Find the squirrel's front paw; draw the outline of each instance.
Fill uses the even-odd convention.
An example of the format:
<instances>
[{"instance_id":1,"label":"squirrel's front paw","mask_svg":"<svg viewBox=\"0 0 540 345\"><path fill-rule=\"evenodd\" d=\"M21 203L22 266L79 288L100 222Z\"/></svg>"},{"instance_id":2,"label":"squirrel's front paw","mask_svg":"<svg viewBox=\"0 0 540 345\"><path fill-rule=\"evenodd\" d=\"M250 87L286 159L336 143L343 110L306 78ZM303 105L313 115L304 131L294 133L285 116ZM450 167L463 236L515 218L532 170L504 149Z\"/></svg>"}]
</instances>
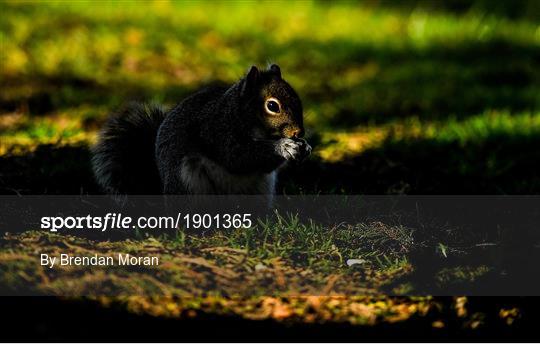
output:
<instances>
[{"instance_id":1,"label":"squirrel's front paw","mask_svg":"<svg viewBox=\"0 0 540 345\"><path fill-rule=\"evenodd\" d=\"M281 156L287 160L295 160L301 157L301 149L302 143L293 140L288 138L282 138L276 142L275 147L277 153Z\"/></svg>"},{"instance_id":2,"label":"squirrel's front paw","mask_svg":"<svg viewBox=\"0 0 540 345\"><path fill-rule=\"evenodd\" d=\"M311 147L305 140L301 139L294 140L288 138L284 138L276 141L276 152L285 159L289 161L294 160L301 160L308 156L311 152Z\"/></svg>"},{"instance_id":3,"label":"squirrel's front paw","mask_svg":"<svg viewBox=\"0 0 540 345\"><path fill-rule=\"evenodd\" d=\"M306 140L302 138L299 138L295 140L303 145L302 146L302 154L300 159L302 160L306 158L310 155L312 151L312 147L308 144Z\"/></svg>"}]
</instances>

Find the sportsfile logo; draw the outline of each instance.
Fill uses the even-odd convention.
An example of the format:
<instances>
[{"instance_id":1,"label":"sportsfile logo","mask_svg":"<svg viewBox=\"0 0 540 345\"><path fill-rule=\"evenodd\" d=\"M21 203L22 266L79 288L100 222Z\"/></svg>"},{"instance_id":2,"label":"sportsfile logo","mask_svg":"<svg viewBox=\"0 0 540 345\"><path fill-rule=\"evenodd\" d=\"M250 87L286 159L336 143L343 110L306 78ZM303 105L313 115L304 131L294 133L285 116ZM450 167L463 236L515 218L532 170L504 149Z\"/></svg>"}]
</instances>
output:
<instances>
[{"instance_id":1,"label":"sportsfile logo","mask_svg":"<svg viewBox=\"0 0 540 345\"><path fill-rule=\"evenodd\" d=\"M103 232L108 230L137 229L177 229L181 228L190 229L202 229L219 228L223 229L238 228L250 228L253 224L252 215L248 213L231 214L227 213L213 214L185 213L187 214L178 213L175 217L170 216L138 217L134 221L132 217L123 215L120 213L108 213L104 216L94 216L90 215L82 216L53 217L47 216L41 218L41 229L48 230L51 232L56 232L63 229L95 229Z\"/></svg>"},{"instance_id":2,"label":"sportsfile logo","mask_svg":"<svg viewBox=\"0 0 540 345\"><path fill-rule=\"evenodd\" d=\"M139 217L135 223L132 217L122 215L121 213L108 213L104 216L95 216L89 215L85 216L49 217L41 217L41 228L53 232L64 229L95 229L103 232L108 230L115 229L119 230L123 229L148 228L161 228L165 229L170 228L176 228L178 225L178 218L168 217Z\"/></svg>"}]
</instances>

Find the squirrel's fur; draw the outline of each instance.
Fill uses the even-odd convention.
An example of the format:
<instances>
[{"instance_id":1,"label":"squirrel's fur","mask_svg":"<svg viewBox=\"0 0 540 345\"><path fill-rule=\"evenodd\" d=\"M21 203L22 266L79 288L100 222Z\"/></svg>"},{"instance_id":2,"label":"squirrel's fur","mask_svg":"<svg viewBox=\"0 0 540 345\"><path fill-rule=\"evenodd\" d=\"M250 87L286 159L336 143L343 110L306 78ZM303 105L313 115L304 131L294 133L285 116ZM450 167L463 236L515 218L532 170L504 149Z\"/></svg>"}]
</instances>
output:
<instances>
[{"instance_id":1,"label":"squirrel's fur","mask_svg":"<svg viewBox=\"0 0 540 345\"><path fill-rule=\"evenodd\" d=\"M310 153L311 149L301 137L304 131L301 101L293 88L281 78L281 71L277 65L272 65L267 71L259 71L254 65L247 75L229 87L215 87L203 89L185 99L166 113L157 106L131 104L107 121L93 150L93 168L98 182L108 194L273 194L276 177L276 170L288 160L301 160Z\"/></svg>"},{"instance_id":2,"label":"squirrel's fur","mask_svg":"<svg viewBox=\"0 0 540 345\"><path fill-rule=\"evenodd\" d=\"M160 194L162 189L155 157L155 143L158 130L165 117L165 113L158 105L147 105L136 103L131 103L116 114L110 117L100 133L99 140L93 149L92 165L97 181L108 194Z\"/></svg>"}]
</instances>

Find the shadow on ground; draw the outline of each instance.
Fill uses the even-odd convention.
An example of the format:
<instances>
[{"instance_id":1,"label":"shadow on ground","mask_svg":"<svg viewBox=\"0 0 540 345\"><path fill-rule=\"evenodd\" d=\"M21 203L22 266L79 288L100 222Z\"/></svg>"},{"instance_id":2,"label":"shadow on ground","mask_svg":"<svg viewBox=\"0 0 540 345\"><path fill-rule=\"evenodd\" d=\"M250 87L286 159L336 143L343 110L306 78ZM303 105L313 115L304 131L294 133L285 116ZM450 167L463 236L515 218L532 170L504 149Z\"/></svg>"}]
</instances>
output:
<instances>
[{"instance_id":1,"label":"shadow on ground","mask_svg":"<svg viewBox=\"0 0 540 345\"><path fill-rule=\"evenodd\" d=\"M520 136L500 134L490 136L484 140L463 144L457 141L449 142L425 139L388 140L379 147L367 150L356 156L349 157L337 163L325 163L312 160L284 171L281 180L283 184L282 190L287 193L302 192L308 194L319 193L377 194L538 194L540 190L540 173L535 166L540 159L540 152L536 149L540 144L540 136Z\"/></svg>"},{"instance_id":2,"label":"shadow on ground","mask_svg":"<svg viewBox=\"0 0 540 345\"><path fill-rule=\"evenodd\" d=\"M444 1L444 2L428 0L410 0L400 2L382 1L384 2L374 1L374 5L402 10L408 13L414 10L421 10L429 12L435 12L449 13L457 15L461 15L473 12L481 13L488 15L511 19L527 19L532 21L540 19L540 5L535 1L528 0L500 1L496 2L488 0L464 0Z\"/></svg>"},{"instance_id":3,"label":"shadow on ground","mask_svg":"<svg viewBox=\"0 0 540 345\"><path fill-rule=\"evenodd\" d=\"M99 194L99 190L94 180L91 168L89 148L84 145L59 147L51 144L38 146L35 151L21 156L0 156L0 164L2 168L0 172L0 194L43 194L64 195Z\"/></svg>"},{"instance_id":4,"label":"shadow on ground","mask_svg":"<svg viewBox=\"0 0 540 345\"><path fill-rule=\"evenodd\" d=\"M481 298L471 299L472 311L481 311L496 318L501 307L516 306L523 306L524 320L514 327L505 327L501 320L493 320L492 326L479 329L463 328L463 321L456 316L452 317L445 316L446 327L440 329L432 327L432 322L438 320L438 315L431 315L426 318L414 318L406 322L362 327L336 323L316 324L287 324L270 320L260 321L247 320L232 316L231 317L199 314L195 317L185 319L159 318L146 315L136 315L114 307L105 309L96 303L83 300L73 301L64 301L53 298L4 298L0 299L4 310L10 317L0 338L9 341L91 341L149 341L282 341L286 340L303 341L358 341L372 339L382 340L473 339L495 340L506 339L520 340L538 339L535 329L534 317L539 303L530 299L516 298ZM207 332L210 327L213 331Z\"/></svg>"},{"instance_id":5,"label":"shadow on ground","mask_svg":"<svg viewBox=\"0 0 540 345\"><path fill-rule=\"evenodd\" d=\"M380 146L335 163L323 162L315 158L296 166L292 166L282 171L278 193L295 194L454 194L540 194L540 172L535 165L540 159L540 136L496 134L479 141L465 143L420 139L388 140ZM91 169L89 148L82 144L77 146L41 145L34 151L22 156L11 155L0 157L0 193L7 194L99 194L100 190L94 181Z\"/></svg>"}]
</instances>

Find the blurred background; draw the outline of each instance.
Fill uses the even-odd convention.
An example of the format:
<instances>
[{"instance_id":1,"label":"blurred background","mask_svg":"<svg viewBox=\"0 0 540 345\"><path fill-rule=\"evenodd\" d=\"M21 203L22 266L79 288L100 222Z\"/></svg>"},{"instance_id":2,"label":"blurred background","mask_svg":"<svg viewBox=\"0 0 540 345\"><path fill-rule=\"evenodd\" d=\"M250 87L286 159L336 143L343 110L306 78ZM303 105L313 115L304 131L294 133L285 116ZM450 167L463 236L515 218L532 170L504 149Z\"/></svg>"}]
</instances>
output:
<instances>
[{"instance_id":1,"label":"blurred background","mask_svg":"<svg viewBox=\"0 0 540 345\"><path fill-rule=\"evenodd\" d=\"M107 115L127 100L156 101L171 106L198 88L211 82L234 82L253 64L279 63L285 78L297 89L304 103L308 138L316 150L307 163L284 170L279 191L289 193L442 194L540 194L540 32L540 1L531 0L499 1L480 0L455 0L451 1L263 2L202 2L142 1L92 2L80 1L2 2L0 24L1 53L0 136L0 193L5 194L64 194L99 193L91 174L88 149Z\"/></svg>"}]
</instances>

